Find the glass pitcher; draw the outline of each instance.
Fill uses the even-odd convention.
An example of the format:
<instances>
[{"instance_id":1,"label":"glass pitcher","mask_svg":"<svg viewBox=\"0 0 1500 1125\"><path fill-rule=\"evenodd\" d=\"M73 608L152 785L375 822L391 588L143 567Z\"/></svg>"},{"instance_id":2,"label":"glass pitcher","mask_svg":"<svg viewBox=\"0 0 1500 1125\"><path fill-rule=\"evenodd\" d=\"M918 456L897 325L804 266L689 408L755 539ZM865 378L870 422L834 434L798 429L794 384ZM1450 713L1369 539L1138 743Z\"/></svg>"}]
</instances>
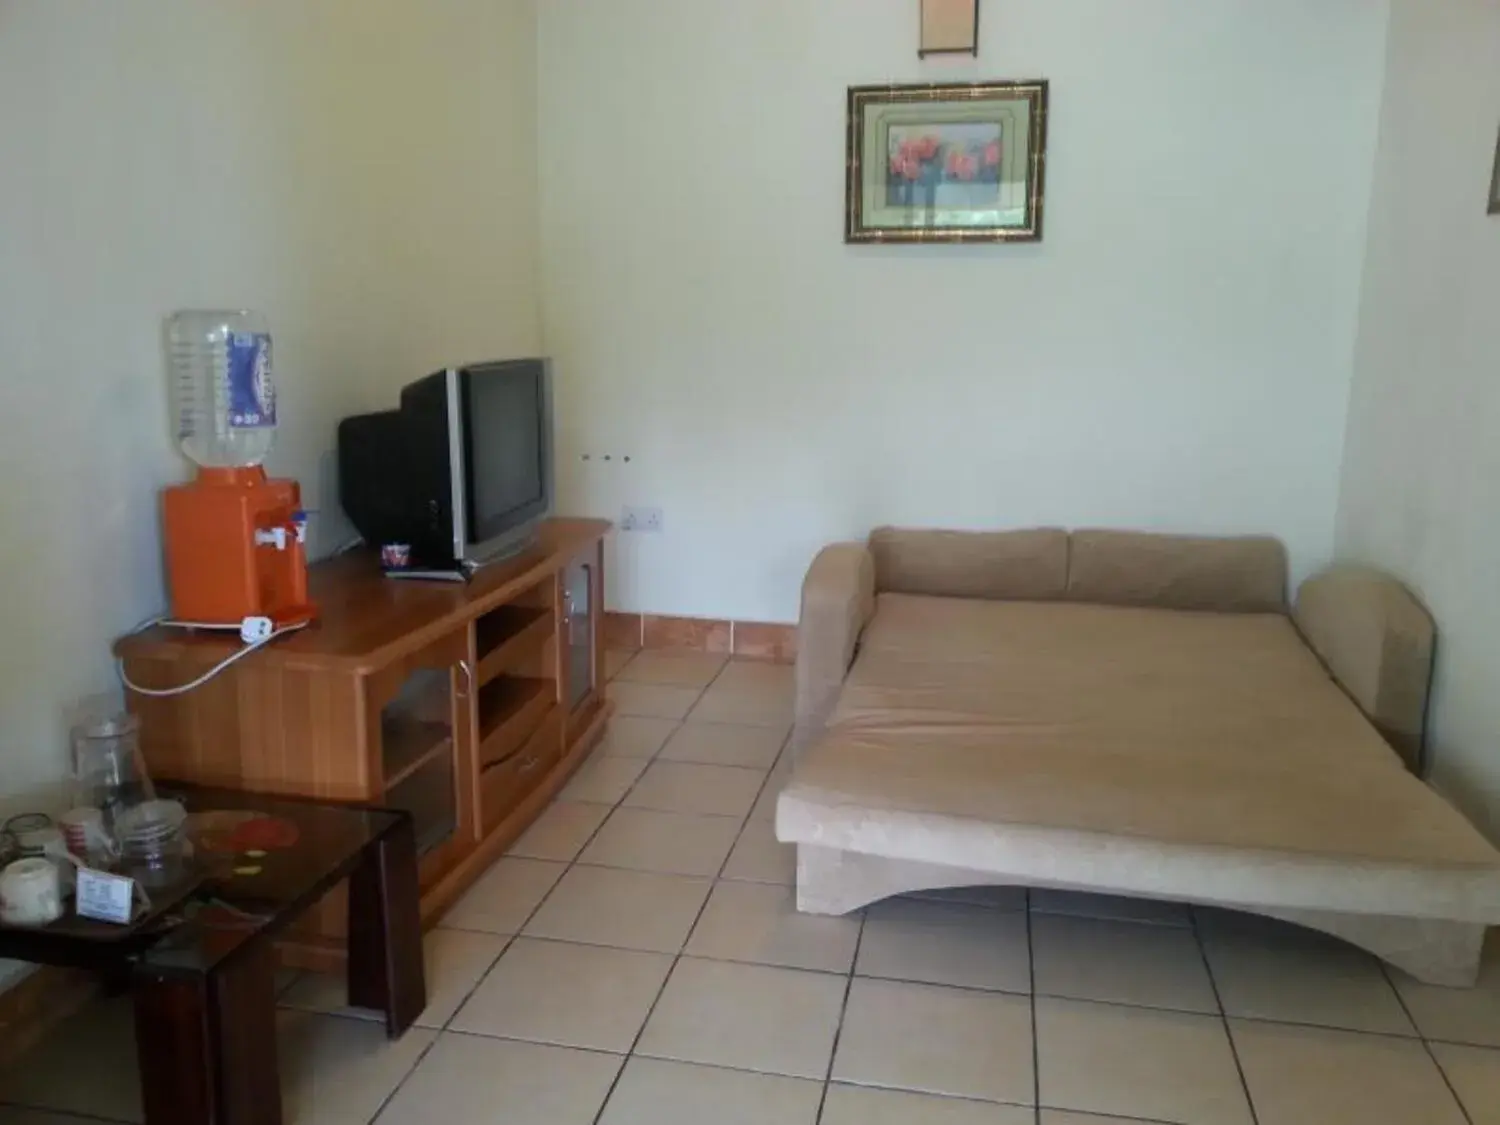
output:
<instances>
[{"instance_id":1,"label":"glass pitcher","mask_svg":"<svg viewBox=\"0 0 1500 1125\"><path fill-rule=\"evenodd\" d=\"M139 720L131 714L121 713L84 720L72 729L72 763L75 806L97 808L103 811L106 831L113 837L116 818L127 809L153 799L155 795L139 749Z\"/></svg>"}]
</instances>

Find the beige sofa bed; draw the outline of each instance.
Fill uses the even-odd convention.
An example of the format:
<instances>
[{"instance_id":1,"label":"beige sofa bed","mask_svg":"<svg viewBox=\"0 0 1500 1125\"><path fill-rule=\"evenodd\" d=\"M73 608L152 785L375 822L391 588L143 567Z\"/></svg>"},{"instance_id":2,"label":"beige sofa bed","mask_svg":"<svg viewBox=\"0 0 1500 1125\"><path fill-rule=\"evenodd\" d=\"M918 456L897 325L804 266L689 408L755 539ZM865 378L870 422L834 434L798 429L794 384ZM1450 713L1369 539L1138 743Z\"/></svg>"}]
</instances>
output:
<instances>
[{"instance_id":1,"label":"beige sofa bed","mask_svg":"<svg viewBox=\"0 0 1500 1125\"><path fill-rule=\"evenodd\" d=\"M1487 924L1500 923L1500 855L1453 807L1416 777L1434 636L1428 615L1401 586L1372 572L1337 570L1308 581L1287 606L1285 552L1274 539L1211 540L1105 532L954 533L881 530L868 543L831 545L819 554L805 579L799 635L794 773L777 801L777 836L798 846L798 907L807 913L840 914L893 894L954 886L1008 884L1076 889L1227 906L1288 920L1342 937L1429 982L1472 985Z\"/></svg>"}]
</instances>

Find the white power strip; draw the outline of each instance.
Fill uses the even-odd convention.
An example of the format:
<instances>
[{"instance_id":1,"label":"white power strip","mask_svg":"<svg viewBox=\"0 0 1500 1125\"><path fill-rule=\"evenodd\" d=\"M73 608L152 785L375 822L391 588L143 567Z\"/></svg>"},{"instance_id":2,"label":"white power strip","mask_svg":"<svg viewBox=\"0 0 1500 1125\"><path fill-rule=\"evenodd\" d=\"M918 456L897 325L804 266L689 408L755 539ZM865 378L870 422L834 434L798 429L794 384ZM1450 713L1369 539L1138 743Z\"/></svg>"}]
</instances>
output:
<instances>
[{"instance_id":1,"label":"white power strip","mask_svg":"<svg viewBox=\"0 0 1500 1125\"><path fill-rule=\"evenodd\" d=\"M269 639L274 631L273 623L270 618L262 616L245 617L240 626L240 636L242 641L247 644L254 644L261 643Z\"/></svg>"},{"instance_id":2,"label":"white power strip","mask_svg":"<svg viewBox=\"0 0 1500 1125\"><path fill-rule=\"evenodd\" d=\"M117 658L116 663L119 680L128 690L150 697L168 697L182 694L202 686L240 659L261 648L278 637L305 627L307 622L276 628L271 619L263 616L245 617L238 626L220 624L198 623L155 618L130 631L135 634L156 625L174 627L228 630L237 628L244 646L192 681L174 687L158 689L143 687L132 682L125 673L123 660Z\"/></svg>"}]
</instances>

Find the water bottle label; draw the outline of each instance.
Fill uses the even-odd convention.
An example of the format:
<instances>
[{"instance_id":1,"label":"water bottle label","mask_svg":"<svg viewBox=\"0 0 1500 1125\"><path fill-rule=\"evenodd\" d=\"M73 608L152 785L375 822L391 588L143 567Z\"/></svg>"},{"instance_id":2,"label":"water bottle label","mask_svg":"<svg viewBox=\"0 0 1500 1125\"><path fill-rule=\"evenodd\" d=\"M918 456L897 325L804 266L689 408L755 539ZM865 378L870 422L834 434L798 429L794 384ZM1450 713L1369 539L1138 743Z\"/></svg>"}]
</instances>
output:
<instances>
[{"instance_id":1,"label":"water bottle label","mask_svg":"<svg viewBox=\"0 0 1500 1125\"><path fill-rule=\"evenodd\" d=\"M271 337L264 333L230 333L227 342L227 375L229 394L229 426L237 428L275 427L276 422L275 399L270 370Z\"/></svg>"}]
</instances>

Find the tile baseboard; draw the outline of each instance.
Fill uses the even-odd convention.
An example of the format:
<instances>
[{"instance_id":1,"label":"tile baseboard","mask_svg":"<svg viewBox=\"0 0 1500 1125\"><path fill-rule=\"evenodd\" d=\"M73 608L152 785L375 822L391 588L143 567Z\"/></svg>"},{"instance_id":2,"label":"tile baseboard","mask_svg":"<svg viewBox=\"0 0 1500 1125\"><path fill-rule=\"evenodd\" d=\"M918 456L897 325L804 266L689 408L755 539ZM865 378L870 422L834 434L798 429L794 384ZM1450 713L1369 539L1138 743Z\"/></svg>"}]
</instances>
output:
<instances>
[{"instance_id":1,"label":"tile baseboard","mask_svg":"<svg viewBox=\"0 0 1500 1125\"><path fill-rule=\"evenodd\" d=\"M629 651L636 651L642 648L643 623L641 614L631 614L606 611L604 617L604 641L606 648Z\"/></svg>"},{"instance_id":2,"label":"tile baseboard","mask_svg":"<svg viewBox=\"0 0 1500 1125\"><path fill-rule=\"evenodd\" d=\"M795 625L613 612L606 611L604 625L605 644L610 648L631 651L643 649L689 651L735 656L744 659L786 664L795 663L797 641Z\"/></svg>"},{"instance_id":3,"label":"tile baseboard","mask_svg":"<svg viewBox=\"0 0 1500 1125\"><path fill-rule=\"evenodd\" d=\"M788 625L745 622L735 622L733 629L733 654L737 657L783 664L795 663L797 648L797 627Z\"/></svg>"},{"instance_id":4,"label":"tile baseboard","mask_svg":"<svg viewBox=\"0 0 1500 1125\"><path fill-rule=\"evenodd\" d=\"M668 649L729 655L732 650L733 625L729 621L652 615L643 615L642 647L646 649Z\"/></svg>"}]
</instances>

